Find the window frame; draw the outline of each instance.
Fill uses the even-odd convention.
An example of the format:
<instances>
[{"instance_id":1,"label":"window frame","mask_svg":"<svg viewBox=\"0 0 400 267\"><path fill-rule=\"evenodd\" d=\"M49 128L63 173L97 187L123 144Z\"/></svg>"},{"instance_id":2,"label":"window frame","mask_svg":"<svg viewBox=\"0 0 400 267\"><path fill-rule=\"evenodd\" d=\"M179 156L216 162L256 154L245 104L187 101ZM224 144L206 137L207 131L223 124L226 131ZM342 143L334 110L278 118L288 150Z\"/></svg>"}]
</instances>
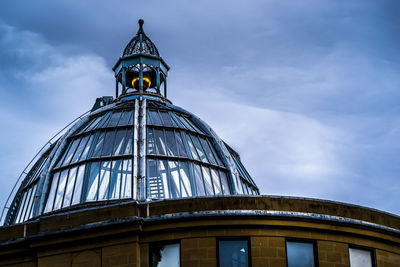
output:
<instances>
[{"instance_id":1,"label":"window frame","mask_svg":"<svg viewBox=\"0 0 400 267\"><path fill-rule=\"evenodd\" d=\"M220 250L219 245L220 241L247 241L248 251L248 267L252 267L251 245L251 240L250 236L237 236L227 237L223 236L225 237L216 237L216 251L217 263L217 267L221 267L220 264Z\"/></svg>"},{"instance_id":2,"label":"window frame","mask_svg":"<svg viewBox=\"0 0 400 267\"><path fill-rule=\"evenodd\" d=\"M312 239L300 238L294 238L288 237L290 238L285 238L285 248L286 262L286 266L289 267L288 260L288 254L287 243L290 242L301 243L305 243L312 244L313 249L314 267L319 267L318 250L317 240Z\"/></svg>"},{"instance_id":3,"label":"window frame","mask_svg":"<svg viewBox=\"0 0 400 267\"><path fill-rule=\"evenodd\" d=\"M152 256L151 258L152 247L167 246L165 245L179 244L179 266L181 267L182 265L182 247L181 240L179 239L177 240L167 240L163 241L149 242L148 245L149 246L148 251L148 262L149 266L152 266Z\"/></svg>"},{"instance_id":4,"label":"window frame","mask_svg":"<svg viewBox=\"0 0 400 267\"><path fill-rule=\"evenodd\" d=\"M371 259L372 267L377 267L376 250L374 248L363 246L353 244L349 244L348 246L349 260L349 267L350 265L350 251L351 247L353 249L363 250L371 252Z\"/></svg>"}]
</instances>

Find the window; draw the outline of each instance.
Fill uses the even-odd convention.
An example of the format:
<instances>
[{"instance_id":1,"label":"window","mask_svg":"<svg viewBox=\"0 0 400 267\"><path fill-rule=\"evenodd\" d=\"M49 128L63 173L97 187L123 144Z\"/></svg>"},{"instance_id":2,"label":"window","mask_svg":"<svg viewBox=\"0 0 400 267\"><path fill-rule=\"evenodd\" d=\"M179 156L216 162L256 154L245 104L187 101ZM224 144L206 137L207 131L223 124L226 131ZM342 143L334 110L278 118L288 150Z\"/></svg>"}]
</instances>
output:
<instances>
[{"instance_id":1,"label":"window","mask_svg":"<svg viewBox=\"0 0 400 267\"><path fill-rule=\"evenodd\" d=\"M314 252L314 248L315 246L313 242L293 241L287 241L286 244L287 262L287 266L290 267L312 267L316 266L316 253Z\"/></svg>"},{"instance_id":2,"label":"window","mask_svg":"<svg viewBox=\"0 0 400 267\"><path fill-rule=\"evenodd\" d=\"M218 243L218 251L219 253L218 258L220 267L249 267L249 257L248 240L220 240Z\"/></svg>"},{"instance_id":3,"label":"window","mask_svg":"<svg viewBox=\"0 0 400 267\"><path fill-rule=\"evenodd\" d=\"M365 249L355 248L351 248L350 246L349 250L350 264L351 267L373 267L375 266L374 261L374 255L371 250Z\"/></svg>"},{"instance_id":4,"label":"window","mask_svg":"<svg viewBox=\"0 0 400 267\"><path fill-rule=\"evenodd\" d=\"M174 243L172 244L161 244L151 245L150 248L150 267L179 267L180 265L180 244L178 243Z\"/></svg>"}]
</instances>

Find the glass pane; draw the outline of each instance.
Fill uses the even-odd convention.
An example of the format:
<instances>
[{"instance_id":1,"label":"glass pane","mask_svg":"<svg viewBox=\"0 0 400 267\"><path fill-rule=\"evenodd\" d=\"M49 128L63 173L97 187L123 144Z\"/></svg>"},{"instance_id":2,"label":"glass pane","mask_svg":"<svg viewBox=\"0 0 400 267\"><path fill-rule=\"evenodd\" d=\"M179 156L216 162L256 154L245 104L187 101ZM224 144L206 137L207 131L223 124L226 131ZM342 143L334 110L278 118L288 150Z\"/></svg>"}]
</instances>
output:
<instances>
[{"instance_id":1,"label":"glass pane","mask_svg":"<svg viewBox=\"0 0 400 267\"><path fill-rule=\"evenodd\" d=\"M192 195L192 193L190 181L190 176L189 172L188 163L186 162L179 162L180 168L179 167L180 172L181 182L181 191L182 197L191 197Z\"/></svg>"},{"instance_id":2,"label":"glass pane","mask_svg":"<svg viewBox=\"0 0 400 267\"><path fill-rule=\"evenodd\" d=\"M185 147L183 143L183 141L181 135L179 131L175 131L176 141L177 139L178 152L180 157L187 157L187 155Z\"/></svg>"},{"instance_id":3,"label":"glass pane","mask_svg":"<svg viewBox=\"0 0 400 267\"><path fill-rule=\"evenodd\" d=\"M126 137L126 133L127 131L123 129L121 129L116 132L116 134L115 139L113 147L113 155L120 155L124 153L122 153L125 149L126 141L125 143Z\"/></svg>"},{"instance_id":4,"label":"glass pane","mask_svg":"<svg viewBox=\"0 0 400 267\"><path fill-rule=\"evenodd\" d=\"M99 184L99 193L98 200L104 200L108 199L109 182L110 178L111 162L109 161L105 162L102 162L100 171Z\"/></svg>"},{"instance_id":5,"label":"glass pane","mask_svg":"<svg viewBox=\"0 0 400 267\"><path fill-rule=\"evenodd\" d=\"M245 240L230 240L228 241L219 241L219 266L224 267L249 267L249 259L248 242Z\"/></svg>"},{"instance_id":6,"label":"glass pane","mask_svg":"<svg viewBox=\"0 0 400 267\"><path fill-rule=\"evenodd\" d=\"M225 167L224 166L224 165L221 160L217 152L214 148L214 146L213 146L211 141L209 140L207 140L208 146L209 144L210 149L212 152L219 166Z\"/></svg>"},{"instance_id":7,"label":"glass pane","mask_svg":"<svg viewBox=\"0 0 400 267\"><path fill-rule=\"evenodd\" d=\"M178 156L177 145L176 143L174 131L169 130L165 130L166 141L167 145L167 151L169 156Z\"/></svg>"},{"instance_id":8,"label":"glass pane","mask_svg":"<svg viewBox=\"0 0 400 267\"><path fill-rule=\"evenodd\" d=\"M133 124L134 116L135 115L133 111L129 113L131 114L130 115L128 125L132 125Z\"/></svg>"},{"instance_id":9,"label":"glass pane","mask_svg":"<svg viewBox=\"0 0 400 267\"><path fill-rule=\"evenodd\" d=\"M96 119L92 119L92 120L80 133L89 131L95 127L102 118L102 116L97 117Z\"/></svg>"},{"instance_id":10,"label":"glass pane","mask_svg":"<svg viewBox=\"0 0 400 267\"><path fill-rule=\"evenodd\" d=\"M193 163L194 167L194 171L195 179L196 184L197 196L204 196L205 194L204 184L202 176L201 168L200 165L194 164Z\"/></svg>"},{"instance_id":11,"label":"glass pane","mask_svg":"<svg viewBox=\"0 0 400 267\"><path fill-rule=\"evenodd\" d=\"M163 187L164 191L164 198L168 199L169 197L169 184L167 178L167 164L165 160L159 160L158 163L159 174L162 180Z\"/></svg>"},{"instance_id":12,"label":"glass pane","mask_svg":"<svg viewBox=\"0 0 400 267\"><path fill-rule=\"evenodd\" d=\"M236 174L235 173L233 180L234 178L235 186L237 193L242 194L243 194L243 190L242 185L240 181L238 176L240 175Z\"/></svg>"},{"instance_id":13,"label":"glass pane","mask_svg":"<svg viewBox=\"0 0 400 267\"><path fill-rule=\"evenodd\" d=\"M156 160L150 159L148 159L147 164L147 196L150 198L162 198L164 197L164 193L162 179L159 177L157 168L157 164Z\"/></svg>"},{"instance_id":14,"label":"glass pane","mask_svg":"<svg viewBox=\"0 0 400 267\"><path fill-rule=\"evenodd\" d=\"M52 210L54 201L56 188L57 188L58 180L60 173L58 172L53 175L53 177L51 187L47 201L47 202L44 213L45 212L48 212Z\"/></svg>"},{"instance_id":15,"label":"glass pane","mask_svg":"<svg viewBox=\"0 0 400 267\"><path fill-rule=\"evenodd\" d=\"M195 131L199 133L204 133L196 126L195 125L189 118L185 117L184 118L183 116L184 120L186 120L187 124L191 126L190 127L194 129Z\"/></svg>"},{"instance_id":16,"label":"glass pane","mask_svg":"<svg viewBox=\"0 0 400 267\"><path fill-rule=\"evenodd\" d=\"M33 188L32 195L33 200L31 206L28 211L26 218L26 220L27 220L33 217L33 213L35 202L34 204L35 200L35 196L37 187L37 184L35 184Z\"/></svg>"},{"instance_id":17,"label":"glass pane","mask_svg":"<svg viewBox=\"0 0 400 267\"><path fill-rule=\"evenodd\" d=\"M159 116L157 111L151 111L150 109L149 114L151 118L151 122L152 120L153 125L158 125L162 126L162 124Z\"/></svg>"},{"instance_id":18,"label":"glass pane","mask_svg":"<svg viewBox=\"0 0 400 267\"><path fill-rule=\"evenodd\" d=\"M350 265L352 267L371 267L373 266L372 261L372 256L371 251L362 249L350 248L349 247Z\"/></svg>"},{"instance_id":19,"label":"glass pane","mask_svg":"<svg viewBox=\"0 0 400 267\"><path fill-rule=\"evenodd\" d=\"M86 146L87 142L89 138L89 136L85 136L87 137L82 138L80 143L79 144L79 145L71 161L71 163L77 162L81 155L83 150Z\"/></svg>"},{"instance_id":20,"label":"glass pane","mask_svg":"<svg viewBox=\"0 0 400 267\"><path fill-rule=\"evenodd\" d=\"M230 195L229 185L227 176L225 172L223 171L219 171L220 177L221 182L224 195Z\"/></svg>"},{"instance_id":21,"label":"glass pane","mask_svg":"<svg viewBox=\"0 0 400 267\"><path fill-rule=\"evenodd\" d=\"M191 152L192 158L196 160L199 160L199 157L194 146L190 137L190 136L185 133L184 135L187 141L189 148Z\"/></svg>"},{"instance_id":22,"label":"glass pane","mask_svg":"<svg viewBox=\"0 0 400 267\"><path fill-rule=\"evenodd\" d=\"M21 203L19 207L18 214L16 218L16 222L18 223L21 222L21 214L23 214L24 209L26 200L27 198L27 192L26 190L23 194L22 201L19 203Z\"/></svg>"},{"instance_id":23,"label":"glass pane","mask_svg":"<svg viewBox=\"0 0 400 267\"><path fill-rule=\"evenodd\" d=\"M172 244L156 246L151 246L150 249L150 266L153 267L180 267L180 246L177 242L177 244Z\"/></svg>"},{"instance_id":24,"label":"glass pane","mask_svg":"<svg viewBox=\"0 0 400 267\"><path fill-rule=\"evenodd\" d=\"M31 187L27 193L27 198L26 203L27 203L24 207L23 213L21 215L21 219L19 220L23 221L27 220L27 214L29 214L31 206L33 202L33 197L34 193L32 188Z\"/></svg>"},{"instance_id":25,"label":"glass pane","mask_svg":"<svg viewBox=\"0 0 400 267\"><path fill-rule=\"evenodd\" d=\"M64 166L69 164L76 150L78 145L79 145L80 139L75 139L77 140L74 140L68 152L67 156L66 156L64 161L62 165Z\"/></svg>"},{"instance_id":26,"label":"glass pane","mask_svg":"<svg viewBox=\"0 0 400 267\"><path fill-rule=\"evenodd\" d=\"M192 140L194 145L196 149L196 151L197 151L201 161L208 163L208 161L201 145L197 137L196 137L192 135L191 136Z\"/></svg>"},{"instance_id":27,"label":"glass pane","mask_svg":"<svg viewBox=\"0 0 400 267\"><path fill-rule=\"evenodd\" d=\"M151 118L149 110L147 113L147 119L146 124L149 125L154 125L154 123Z\"/></svg>"},{"instance_id":28,"label":"glass pane","mask_svg":"<svg viewBox=\"0 0 400 267\"><path fill-rule=\"evenodd\" d=\"M150 128L148 128L147 131L147 142L148 146L147 153L150 154L156 154L155 143L153 134L153 130Z\"/></svg>"},{"instance_id":29,"label":"glass pane","mask_svg":"<svg viewBox=\"0 0 400 267\"><path fill-rule=\"evenodd\" d=\"M206 191L206 195L214 195L212 181L211 182L211 177L209 168L202 166L202 171L204 179L204 183Z\"/></svg>"},{"instance_id":30,"label":"glass pane","mask_svg":"<svg viewBox=\"0 0 400 267\"><path fill-rule=\"evenodd\" d=\"M155 135L156 143L157 150L159 155L166 155L166 149L164 139L163 131L158 129L155 129L154 131Z\"/></svg>"},{"instance_id":31,"label":"glass pane","mask_svg":"<svg viewBox=\"0 0 400 267\"><path fill-rule=\"evenodd\" d=\"M128 129L127 131L126 140L126 144L124 154L132 154L132 142L133 134L131 129Z\"/></svg>"},{"instance_id":32,"label":"glass pane","mask_svg":"<svg viewBox=\"0 0 400 267\"><path fill-rule=\"evenodd\" d=\"M98 189L98 185L100 166L100 162L93 162L91 165L90 169L90 173L88 181L87 192L86 197L86 201L92 201L97 200Z\"/></svg>"},{"instance_id":33,"label":"glass pane","mask_svg":"<svg viewBox=\"0 0 400 267\"><path fill-rule=\"evenodd\" d=\"M95 128L98 129L106 126L104 125L107 125L107 123L111 116L111 112L108 112L108 113L104 115L102 119Z\"/></svg>"},{"instance_id":34,"label":"glass pane","mask_svg":"<svg viewBox=\"0 0 400 267\"><path fill-rule=\"evenodd\" d=\"M72 205L79 204L80 202L82 191L82 187L84 175L85 169L85 165L81 165L78 170L78 171L75 184L73 196Z\"/></svg>"},{"instance_id":35,"label":"glass pane","mask_svg":"<svg viewBox=\"0 0 400 267\"><path fill-rule=\"evenodd\" d=\"M199 138L202 146L206 154L208 159L212 164L216 164L216 159L215 161L214 156L209 146L207 141L205 139L201 138Z\"/></svg>"},{"instance_id":36,"label":"glass pane","mask_svg":"<svg viewBox=\"0 0 400 267\"><path fill-rule=\"evenodd\" d=\"M124 111L121 116L120 120L118 124L119 126L123 126L128 124L129 120L130 117L132 112L130 111Z\"/></svg>"},{"instance_id":37,"label":"glass pane","mask_svg":"<svg viewBox=\"0 0 400 267\"><path fill-rule=\"evenodd\" d=\"M213 179L214 190L216 195L221 195L222 193L221 186L219 178L218 171L212 168L211 167L212 181Z\"/></svg>"},{"instance_id":38,"label":"glass pane","mask_svg":"<svg viewBox=\"0 0 400 267\"><path fill-rule=\"evenodd\" d=\"M286 242L287 254L287 261L288 267L314 267L314 260L313 245L312 243L296 242Z\"/></svg>"},{"instance_id":39,"label":"glass pane","mask_svg":"<svg viewBox=\"0 0 400 267\"><path fill-rule=\"evenodd\" d=\"M179 172L178 165L176 161L168 161L169 165L170 183L170 190L171 198L179 198L180 196L180 185Z\"/></svg>"},{"instance_id":40,"label":"glass pane","mask_svg":"<svg viewBox=\"0 0 400 267\"><path fill-rule=\"evenodd\" d=\"M173 126L173 124L171 118L167 112L164 112L160 111L161 118L164 126Z\"/></svg>"},{"instance_id":41,"label":"glass pane","mask_svg":"<svg viewBox=\"0 0 400 267\"><path fill-rule=\"evenodd\" d=\"M104 141L104 137L105 133L104 132L100 132L98 138L94 151L92 157L99 157L102 150L103 143Z\"/></svg>"},{"instance_id":42,"label":"glass pane","mask_svg":"<svg viewBox=\"0 0 400 267\"><path fill-rule=\"evenodd\" d=\"M73 188L75 183L76 174L77 170L77 167L75 167L70 170L67 183L64 199L62 206L62 207L66 207L70 206L71 201L72 197Z\"/></svg>"},{"instance_id":43,"label":"glass pane","mask_svg":"<svg viewBox=\"0 0 400 267\"><path fill-rule=\"evenodd\" d=\"M176 114L175 114L171 112L170 114L173 122L173 124L176 128L177 127L184 129L186 129L185 127L180 121L177 117Z\"/></svg>"},{"instance_id":44,"label":"glass pane","mask_svg":"<svg viewBox=\"0 0 400 267\"><path fill-rule=\"evenodd\" d=\"M116 160L118 161L113 161L112 166L112 170L110 184L110 199L117 199L120 197L121 177L122 161L120 160Z\"/></svg>"},{"instance_id":45,"label":"glass pane","mask_svg":"<svg viewBox=\"0 0 400 267\"><path fill-rule=\"evenodd\" d=\"M120 119L122 112L114 112L111 116L111 117L108 123L107 127L113 127L117 125Z\"/></svg>"},{"instance_id":46,"label":"glass pane","mask_svg":"<svg viewBox=\"0 0 400 267\"><path fill-rule=\"evenodd\" d=\"M104 144L103 146L101 155L104 156L110 156L112 151L114 142L114 138L116 133L115 131L109 131L105 133L104 142L103 140Z\"/></svg>"},{"instance_id":47,"label":"glass pane","mask_svg":"<svg viewBox=\"0 0 400 267\"><path fill-rule=\"evenodd\" d=\"M94 135L91 135L82 153L82 155L81 155L79 160L85 160L87 157L87 155L92 144L93 138Z\"/></svg>"},{"instance_id":48,"label":"glass pane","mask_svg":"<svg viewBox=\"0 0 400 267\"><path fill-rule=\"evenodd\" d=\"M68 173L69 169L62 171L60 177L55 199L53 211L61 208L61 204L62 202L66 184Z\"/></svg>"},{"instance_id":49,"label":"glass pane","mask_svg":"<svg viewBox=\"0 0 400 267\"><path fill-rule=\"evenodd\" d=\"M132 197L132 161L130 160L125 160L123 161L122 178L122 187L123 185L121 196L123 198L128 198Z\"/></svg>"}]
</instances>

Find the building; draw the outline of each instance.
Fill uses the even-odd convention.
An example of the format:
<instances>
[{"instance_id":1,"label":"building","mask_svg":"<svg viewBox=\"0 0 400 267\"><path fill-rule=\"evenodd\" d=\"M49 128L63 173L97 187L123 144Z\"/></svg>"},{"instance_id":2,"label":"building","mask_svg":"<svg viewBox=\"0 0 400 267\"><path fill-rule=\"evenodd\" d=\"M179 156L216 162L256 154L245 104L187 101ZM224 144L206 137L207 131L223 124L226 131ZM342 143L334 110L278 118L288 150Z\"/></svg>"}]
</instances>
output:
<instances>
[{"instance_id":1,"label":"building","mask_svg":"<svg viewBox=\"0 0 400 267\"><path fill-rule=\"evenodd\" d=\"M89 114L80 117L54 142L49 142L22 177L22 181L12 200L6 207L7 213L0 231L0 266L184 266L241 266L363 266L400 266L400 217L373 209L330 201L290 197L260 196L259 190L241 162L238 153L231 148L203 121L189 112L172 104L167 98L167 76L169 67L161 57L156 47L143 31L143 20L139 20L139 31L127 45L122 55L113 68L116 80L115 97L98 98Z\"/></svg>"}]
</instances>

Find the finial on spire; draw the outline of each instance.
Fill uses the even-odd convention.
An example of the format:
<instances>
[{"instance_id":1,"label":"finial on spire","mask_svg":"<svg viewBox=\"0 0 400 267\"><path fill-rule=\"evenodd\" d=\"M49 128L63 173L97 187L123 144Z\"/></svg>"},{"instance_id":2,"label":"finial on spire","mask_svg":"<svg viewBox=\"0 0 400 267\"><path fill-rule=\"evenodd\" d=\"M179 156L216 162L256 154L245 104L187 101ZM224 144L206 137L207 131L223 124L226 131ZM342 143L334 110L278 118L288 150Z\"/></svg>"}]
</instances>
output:
<instances>
[{"instance_id":1,"label":"finial on spire","mask_svg":"<svg viewBox=\"0 0 400 267\"><path fill-rule=\"evenodd\" d=\"M139 31L143 31L143 27L144 21L143 19L139 19L138 21L139 25L140 26Z\"/></svg>"}]
</instances>

